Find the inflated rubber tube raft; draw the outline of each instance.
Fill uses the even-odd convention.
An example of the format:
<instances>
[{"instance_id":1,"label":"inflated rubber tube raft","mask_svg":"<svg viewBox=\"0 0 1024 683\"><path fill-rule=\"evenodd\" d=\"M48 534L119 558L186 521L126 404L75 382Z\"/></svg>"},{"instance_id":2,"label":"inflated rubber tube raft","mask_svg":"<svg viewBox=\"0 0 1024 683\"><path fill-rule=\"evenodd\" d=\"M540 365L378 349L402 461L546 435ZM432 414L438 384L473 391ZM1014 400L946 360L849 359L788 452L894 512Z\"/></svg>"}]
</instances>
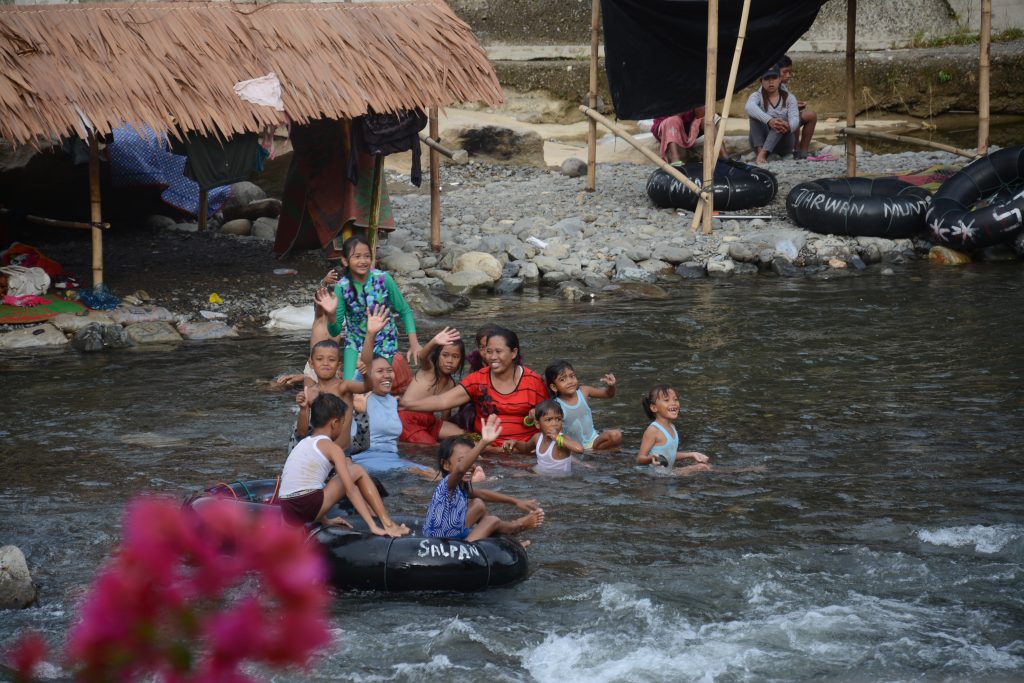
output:
<instances>
[{"instance_id":1,"label":"inflated rubber tube raft","mask_svg":"<svg viewBox=\"0 0 1024 683\"><path fill-rule=\"evenodd\" d=\"M934 241L961 250L978 249L1012 241L1024 227L1024 146L999 150L968 165L945 181L935 194L926 219Z\"/></svg>"},{"instance_id":2,"label":"inflated rubber tube raft","mask_svg":"<svg viewBox=\"0 0 1024 683\"><path fill-rule=\"evenodd\" d=\"M345 517L354 527L310 525L309 538L320 545L329 564L331 585L343 589L363 589L387 591L474 591L490 587L512 584L525 578L528 572L528 559L525 549L517 540L501 536L470 542L454 539L427 538L422 535L420 518L394 516L395 521L406 524L413 532L409 536L394 538L373 535L345 499L326 515ZM185 505L194 508L216 498L232 500L253 510L268 509L279 510L276 499L277 485L276 480L259 480L219 485L189 498Z\"/></svg>"},{"instance_id":3,"label":"inflated rubber tube raft","mask_svg":"<svg viewBox=\"0 0 1024 683\"><path fill-rule=\"evenodd\" d=\"M714 179L714 209L727 211L747 209L766 205L773 200L777 192L777 180L773 174L764 169L729 160L719 160L716 165ZM660 208L679 208L694 211L700 198L682 183L662 169L656 169L647 180L646 191L653 203ZM700 188L703 181L703 163L697 162L676 168L693 181Z\"/></svg>"},{"instance_id":4,"label":"inflated rubber tube raft","mask_svg":"<svg viewBox=\"0 0 1024 683\"><path fill-rule=\"evenodd\" d=\"M876 237L891 239L911 237L926 230L925 216L931 200L931 194L926 190L895 178L867 178L856 177L823 179L799 184L793 187L786 199L787 212L791 220L800 227L821 234Z\"/></svg>"}]
</instances>

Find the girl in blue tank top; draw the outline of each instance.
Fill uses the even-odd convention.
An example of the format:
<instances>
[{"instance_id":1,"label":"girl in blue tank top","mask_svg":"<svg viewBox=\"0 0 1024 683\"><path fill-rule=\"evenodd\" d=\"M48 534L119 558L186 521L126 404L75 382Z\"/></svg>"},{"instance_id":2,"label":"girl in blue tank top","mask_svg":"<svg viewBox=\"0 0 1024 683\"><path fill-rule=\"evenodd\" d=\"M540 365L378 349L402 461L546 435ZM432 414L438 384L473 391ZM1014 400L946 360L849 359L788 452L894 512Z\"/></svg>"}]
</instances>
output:
<instances>
[{"instance_id":1,"label":"girl in blue tank top","mask_svg":"<svg viewBox=\"0 0 1024 683\"><path fill-rule=\"evenodd\" d=\"M641 400L644 413L653 421L644 432L636 461L640 465L648 465L658 471L676 474L688 474L710 469L707 456L698 452L678 452L679 438L678 433L673 423L679 414L680 406L677 392L671 386L662 384L653 387ZM697 464L676 468L675 463L678 458L692 459Z\"/></svg>"},{"instance_id":2,"label":"girl in blue tank top","mask_svg":"<svg viewBox=\"0 0 1024 683\"><path fill-rule=\"evenodd\" d=\"M616 380L613 374L607 373L602 377L605 387L581 386L573 367L568 361L561 360L548 366L545 371L545 382L551 395L562 408L564 415L564 433L590 450L609 450L617 448L622 444L622 430L615 429L605 430L599 433L594 426L592 413L587 399L596 398L612 398L615 394Z\"/></svg>"}]
</instances>

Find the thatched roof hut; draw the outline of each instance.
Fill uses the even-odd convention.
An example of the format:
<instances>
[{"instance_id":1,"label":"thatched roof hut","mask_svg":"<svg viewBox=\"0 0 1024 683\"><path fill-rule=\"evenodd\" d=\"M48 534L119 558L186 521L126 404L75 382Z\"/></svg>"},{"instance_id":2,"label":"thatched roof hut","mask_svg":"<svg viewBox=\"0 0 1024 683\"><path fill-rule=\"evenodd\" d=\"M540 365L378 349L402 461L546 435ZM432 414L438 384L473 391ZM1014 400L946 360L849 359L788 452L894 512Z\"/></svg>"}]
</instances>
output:
<instances>
[{"instance_id":1,"label":"thatched roof hut","mask_svg":"<svg viewBox=\"0 0 1024 683\"><path fill-rule=\"evenodd\" d=\"M235 95L233 84L275 72L282 84L285 113L298 124L320 118L345 119L364 114L368 107L381 112L413 107L444 106L468 100L499 104L504 97L494 72L471 30L442 0L414 0L382 3L240 5L228 2L118 3L0 7L0 137L14 143L30 143L38 136L78 134L85 138L90 127L102 135L123 124L160 131L189 130L226 137L280 123L280 113L269 107L249 104Z\"/></svg>"}]
</instances>

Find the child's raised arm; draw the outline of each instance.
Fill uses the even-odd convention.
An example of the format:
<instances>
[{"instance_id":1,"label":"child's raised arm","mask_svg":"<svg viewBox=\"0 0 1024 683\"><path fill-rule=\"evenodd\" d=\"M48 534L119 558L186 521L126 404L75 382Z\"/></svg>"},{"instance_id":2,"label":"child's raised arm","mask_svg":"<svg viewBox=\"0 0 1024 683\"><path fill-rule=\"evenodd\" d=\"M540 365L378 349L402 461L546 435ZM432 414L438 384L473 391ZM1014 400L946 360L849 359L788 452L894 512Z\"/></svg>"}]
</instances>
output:
<instances>
[{"instance_id":1,"label":"child's raised arm","mask_svg":"<svg viewBox=\"0 0 1024 683\"><path fill-rule=\"evenodd\" d=\"M467 456L456 463L452 463L453 467L448 476L448 489L451 493L464 478L467 473L473 469L476 461L487 446L499 437L501 433L501 425L497 415L492 414L482 423L481 432L481 438Z\"/></svg>"},{"instance_id":2,"label":"child's raised arm","mask_svg":"<svg viewBox=\"0 0 1024 683\"><path fill-rule=\"evenodd\" d=\"M429 340L427 344L421 350L419 354L419 359L420 369L429 372L434 368L429 358L430 354L435 347L453 344L460 340L460 334L458 330L454 328L446 327L443 330Z\"/></svg>"},{"instance_id":3,"label":"child's raised arm","mask_svg":"<svg viewBox=\"0 0 1024 683\"><path fill-rule=\"evenodd\" d=\"M606 386L602 387L584 386L580 388L586 398L610 398L614 397L616 389L616 379L613 373L606 373L602 378L602 383Z\"/></svg>"},{"instance_id":4,"label":"child's raised arm","mask_svg":"<svg viewBox=\"0 0 1024 683\"><path fill-rule=\"evenodd\" d=\"M390 312L385 306L377 305L367 314L367 330L360 355L360 359L368 370L364 373L363 389L359 393L372 391L372 383L369 375L374 357L374 348L377 334L386 326L391 316Z\"/></svg>"}]
</instances>

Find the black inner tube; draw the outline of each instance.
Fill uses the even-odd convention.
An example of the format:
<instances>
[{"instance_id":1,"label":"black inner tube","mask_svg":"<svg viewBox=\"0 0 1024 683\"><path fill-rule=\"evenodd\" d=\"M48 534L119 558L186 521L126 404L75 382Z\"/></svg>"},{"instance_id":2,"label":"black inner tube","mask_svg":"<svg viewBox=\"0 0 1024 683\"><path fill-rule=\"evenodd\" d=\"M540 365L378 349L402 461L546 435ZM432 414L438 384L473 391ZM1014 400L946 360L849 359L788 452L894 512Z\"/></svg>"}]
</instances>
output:
<instances>
[{"instance_id":1,"label":"black inner tube","mask_svg":"<svg viewBox=\"0 0 1024 683\"><path fill-rule=\"evenodd\" d=\"M778 184L775 175L765 169L730 160L719 160L716 164L714 174L714 208L724 210L741 210L767 205L776 196ZM680 208L693 211L696 207L700 197L660 167L654 171L648 179L646 188L649 198L660 208ZM701 188L703 180L703 163L697 162L676 168Z\"/></svg>"},{"instance_id":2,"label":"black inner tube","mask_svg":"<svg viewBox=\"0 0 1024 683\"><path fill-rule=\"evenodd\" d=\"M973 162L947 180L936 193L927 215L927 223L935 242L955 248L965 250L979 249L1012 241L1024 226L1024 145L1000 150Z\"/></svg>"},{"instance_id":3,"label":"black inner tube","mask_svg":"<svg viewBox=\"0 0 1024 683\"><path fill-rule=\"evenodd\" d=\"M931 199L930 192L894 177L874 178L853 177L820 179L794 186L786 200L787 213L792 221L801 227L822 234L878 237L892 239L912 237L925 229L925 215Z\"/></svg>"}]
</instances>

